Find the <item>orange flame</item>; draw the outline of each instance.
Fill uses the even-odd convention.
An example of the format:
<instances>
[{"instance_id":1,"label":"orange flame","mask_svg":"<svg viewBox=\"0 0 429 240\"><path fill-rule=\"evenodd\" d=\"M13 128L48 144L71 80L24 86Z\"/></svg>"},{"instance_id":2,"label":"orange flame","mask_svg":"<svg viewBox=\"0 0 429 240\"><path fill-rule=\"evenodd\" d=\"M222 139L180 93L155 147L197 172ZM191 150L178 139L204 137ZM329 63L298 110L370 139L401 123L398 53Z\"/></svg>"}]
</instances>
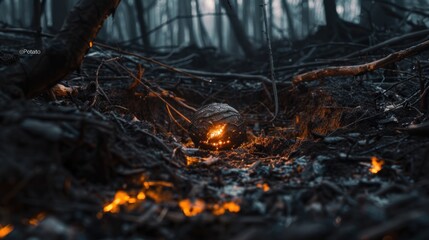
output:
<instances>
[{"instance_id":1,"label":"orange flame","mask_svg":"<svg viewBox=\"0 0 429 240\"><path fill-rule=\"evenodd\" d=\"M374 156L372 156L371 159L371 165L372 165L370 169L370 172L374 174L378 173L382 168L382 167L384 164L384 160L378 158Z\"/></svg>"},{"instance_id":2,"label":"orange flame","mask_svg":"<svg viewBox=\"0 0 429 240\"><path fill-rule=\"evenodd\" d=\"M224 125L217 125L213 127L208 131L207 136L207 141L208 141L215 138L219 138L223 136L226 125L227 124L222 124Z\"/></svg>"},{"instance_id":3,"label":"orange flame","mask_svg":"<svg viewBox=\"0 0 429 240\"><path fill-rule=\"evenodd\" d=\"M220 125L216 125L211 128L208 132L207 135L207 140L204 142L211 145L217 149L223 145L228 144L231 142L229 139L222 139L224 138L223 136L225 133L225 129L227 125L228 124L224 124Z\"/></svg>"},{"instance_id":4,"label":"orange flame","mask_svg":"<svg viewBox=\"0 0 429 240\"><path fill-rule=\"evenodd\" d=\"M185 216L191 217L199 214L205 210L205 205L204 201L198 199L194 201L192 201L188 199L184 199L179 202L179 206L182 210Z\"/></svg>"},{"instance_id":5,"label":"orange flame","mask_svg":"<svg viewBox=\"0 0 429 240\"><path fill-rule=\"evenodd\" d=\"M14 229L15 228L11 225L6 225L4 226L0 225L0 239L4 238L11 233Z\"/></svg>"}]
</instances>

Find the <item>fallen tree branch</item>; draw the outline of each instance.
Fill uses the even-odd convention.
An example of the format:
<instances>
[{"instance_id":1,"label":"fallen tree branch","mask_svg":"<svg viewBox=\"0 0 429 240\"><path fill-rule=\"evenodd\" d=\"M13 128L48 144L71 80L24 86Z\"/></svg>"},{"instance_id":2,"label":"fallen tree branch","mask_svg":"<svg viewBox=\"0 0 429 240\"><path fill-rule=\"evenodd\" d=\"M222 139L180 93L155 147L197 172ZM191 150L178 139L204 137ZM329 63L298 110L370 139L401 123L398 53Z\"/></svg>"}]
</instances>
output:
<instances>
[{"instance_id":1,"label":"fallen tree branch","mask_svg":"<svg viewBox=\"0 0 429 240\"><path fill-rule=\"evenodd\" d=\"M373 71L395 62L399 61L403 59L417 54L428 49L429 47L429 39L419 44L403 50L395 52L383 58L364 64L345 66L340 66L324 68L311 71L295 76L292 81L295 85L300 83L305 82L316 80L327 77L340 76L354 76L362 74Z\"/></svg>"}]
</instances>

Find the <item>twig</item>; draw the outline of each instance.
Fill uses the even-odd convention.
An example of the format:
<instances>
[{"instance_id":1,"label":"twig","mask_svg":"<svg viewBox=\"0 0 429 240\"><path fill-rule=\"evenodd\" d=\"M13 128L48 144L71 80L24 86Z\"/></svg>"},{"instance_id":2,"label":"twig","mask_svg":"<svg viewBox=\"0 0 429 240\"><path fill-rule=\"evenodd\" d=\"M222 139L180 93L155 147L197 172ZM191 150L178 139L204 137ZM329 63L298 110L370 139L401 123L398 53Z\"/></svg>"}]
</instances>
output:
<instances>
[{"instance_id":1,"label":"twig","mask_svg":"<svg viewBox=\"0 0 429 240\"><path fill-rule=\"evenodd\" d=\"M119 58L120 57L117 57L106 60L102 60L102 61L99 65L96 71L95 81L96 87L95 93L92 102L88 105L87 109L92 108L95 104L97 99L98 93L98 92L102 93L107 99L110 103L110 101L107 97L107 96L101 88L100 88L98 80L99 78L99 72L101 68L105 63L118 60Z\"/></svg>"},{"instance_id":2,"label":"twig","mask_svg":"<svg viewBox=\"0 0 429 240\"><path fill-rule=\"evenodd\" d=\"M265 4L265 0L262 0L262 6L261 4L263 14L265 30L265 34L267 42L268 47L270 64L271 78L273 91L275 108L274 116L272 120L273 121L274 121L278 114L279 109L278 96L276 83L274 69L274 64L272 50L270 37L268 31L268 24Z\"/></svg>"},{"instance_id":3,"label":"twig","mask_svg":"<svg viewBox=\"0 0 429 240\"><path fill-rule=\"evenodd\" d=\"M179 70L196 75L201 76L208 76L216 78L234 79L238 79L253 80L271 84L272 82L270 79L264 76L260 75L241 74L239 73L219 73L202 71L186 69L179 69Z\"/></svg>"},{"instance_id":4,"label":"twig","mask_svg":"<svg viewBox=\"0 0 429 240\"><path fill-rule=\"evenodd\" d=\"M148 34L149 35L157 31L163 27L177 20L189 18L198 18L206 16L215 16L224 15L224 13L201 13L203 14L186 15L182 15L176 16L167 20L159 25L150 30L145 34ZM144 36L139 36L119 43L121 44L133 42L142 38Z\"/></svg>"},{"instance_id":5,"label":"twig","mask_svg":"<svg viewBox=\"0 0 429 240\"><path fill-rule=\"evenodd\" d=\"M151 87L145 84L139 79L130 71L125 67L119 64L117 65L119 66L127 72L134 80L138 82L150 92L151 92L156 95L159 99L167 105L174 111L182 118L189 123L191 123L190 119L188 118L177 109L173 106L161 96L158 92L154 91ZM178 103L180 103L179 100Z\"/></svg>"},{"instance_id":6,"label":"twig","mask_svg":"<svg viewBox=\"0 0 429 240\"><path fill-rule=\"evenodd\" d=\"M429 30L425 30L419 31L407 34L389 39L385 41L370 47L357 51L343 57L343 59L345 59L353 57L376 50L385 46L396 43L401 42L410 38L414 38L422 36L426 36L429 34Z\"/></svg>"},{"instance_id":7,"label":"twig","mask_svg":"<svg viewBox=\"0 0 429 240\"><path fill-rule=\"evenodd\" d=\"M103 48L118 52L119 53L131 56L133 56L140 59L160 66L173 72L175 72L192 78L193 79L199 80L207 82L211 82L211 81L204 78L198 77L187 72L181 71L181 70L171 66L165 64L155 60L151 58L146 57L130 52L122 50L118 48L112 47L108 45L100 43L95 43L94 41L94 44Z\"/></svg>"},{"instance_id":8,"label":"twig","mask_svg":"<svg viewBox=\"0 0 429 240\"><path fill-rule=\"evenodd\" d=\"M362 74L373 71L395 62L399 61L403 59L417 54L429 48L429 39L419 44L406 49L391 54L386 57L365 64L345 66L331 67L315 70L295 76L292 81L295 85L300 83L305 82L316 80L322 78L334 76L353 76Z\"/></svg>"}]
</instances>

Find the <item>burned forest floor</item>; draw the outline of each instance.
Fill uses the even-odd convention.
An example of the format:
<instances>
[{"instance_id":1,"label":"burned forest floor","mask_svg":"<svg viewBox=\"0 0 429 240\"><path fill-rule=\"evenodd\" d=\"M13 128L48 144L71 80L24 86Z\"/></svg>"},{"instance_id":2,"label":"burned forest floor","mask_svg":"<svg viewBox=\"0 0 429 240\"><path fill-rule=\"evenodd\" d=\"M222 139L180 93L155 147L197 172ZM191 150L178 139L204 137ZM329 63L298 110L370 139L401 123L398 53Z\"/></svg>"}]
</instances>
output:
<instances>
[{"instance_id":1,"label":"burned forest floor","mask_svg":"<svg viewBox=\"0 0 429 240\"><path fill-rule=\"evenodd\" d=\"M421 42L426 36L410 38L365 51L369 46L394 38L393 34L373 34L371 42L318 41L313 38L291 45L287 41L273 42L280 113L274 118L274 101L270 80L268 55L265 46L258 50L254 58L238 59L218 52L213 48L188 47L148 53L136 46L119 46L96 43L85 58L80 70L72 73L52 89L31 100L14 100L2 95L0 101L0 238L13 239L348 239L429 239L429 154L429 126L427 122L428 53L424 52L370 73L351 77L330 77L295 86L290 81L296 74L325 67L365 63ZM198 148L192 143L189 133L189 120L196 109L213 102L227 103L239 111L245 122L247 141L232 150L207 150ZM32 56L16 54L21 49L32 49L33 35L25 33L0 33L2 67L20 63L20 59Z\"/></svg>"}]
</instances>

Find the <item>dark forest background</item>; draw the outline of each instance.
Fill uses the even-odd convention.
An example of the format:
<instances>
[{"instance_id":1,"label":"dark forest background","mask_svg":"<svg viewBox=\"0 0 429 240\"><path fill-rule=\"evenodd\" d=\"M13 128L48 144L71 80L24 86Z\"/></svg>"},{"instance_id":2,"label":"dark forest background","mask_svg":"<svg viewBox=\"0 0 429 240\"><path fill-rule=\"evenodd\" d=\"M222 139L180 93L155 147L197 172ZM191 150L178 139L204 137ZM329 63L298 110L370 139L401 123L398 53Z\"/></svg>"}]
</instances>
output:
<instances>
[{"instance_id":1,"label":"dark forest background","mask_svg":"<svg viewBox=\"0 0 429 240\"><path fill-rule=\"evenodd\" d=\"M109 17L97 39L107 42L121 43L121 45L141 45L147 50L151 49L162 50L192 45L200 47L215 47L222 52L236 54L243 53L234 34L229 20L221 1L206 0L123 0L116 11L114 19ZM348 23L353 23L370 31L374 30L396 32L408 32L425 26L428 21L425 11L429 9L429 1L423 0L408 1L402 0L383 0L377 1L361 0L266 0L269 31L274 41L281 39L293 42L305 38L310 34L315 33L321 26L326 25L331 28L339 19ZM66 16L77 0L31 0L26 1L12 0L0 0L0 26L40 29L44 32L55 33L60 29ZM237 13L243 30L253 47L257 48L264 43L263 20L261 8L262 0L230 0L229 3Z\"/></svg>"}]
</instances>

